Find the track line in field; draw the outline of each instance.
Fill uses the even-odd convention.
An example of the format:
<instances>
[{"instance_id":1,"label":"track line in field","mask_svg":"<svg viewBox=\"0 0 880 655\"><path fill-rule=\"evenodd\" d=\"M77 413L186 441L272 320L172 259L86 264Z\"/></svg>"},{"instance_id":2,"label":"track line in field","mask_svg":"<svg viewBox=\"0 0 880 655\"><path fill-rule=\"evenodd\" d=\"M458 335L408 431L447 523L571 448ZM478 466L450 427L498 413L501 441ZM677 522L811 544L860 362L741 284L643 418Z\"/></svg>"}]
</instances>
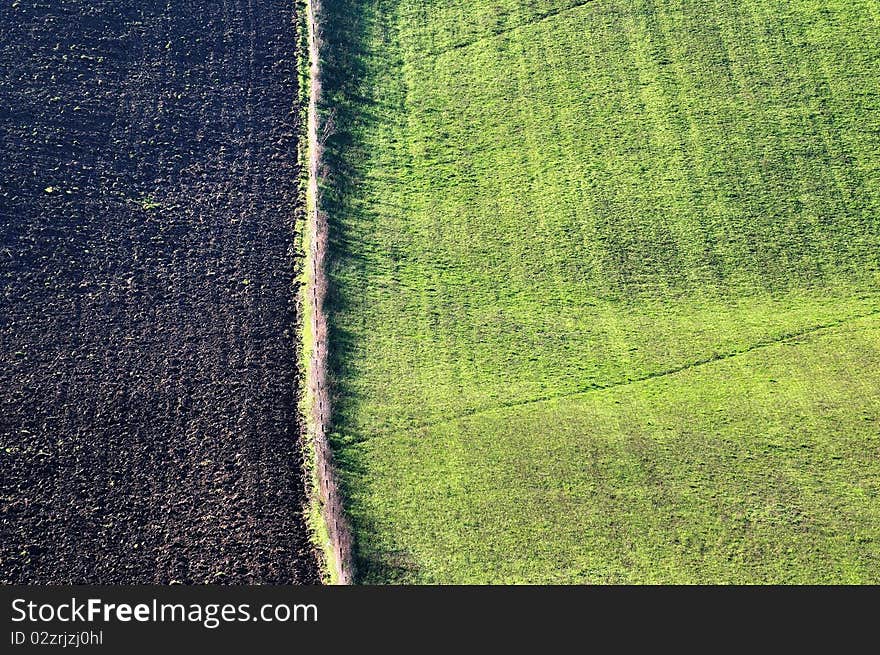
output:
<instances>
[{"instance_id":1,"label":"track line in field","mask_svg":"<svg viewBox=\"0 0 880 655\"><path fill-rule=\"evenodd\" d=\"M445 419L418 424L379 435L352 440L346 445L353 446L364 443L378 437L386 437L416 430L426 429L489 413L494 411L510 409L581 396L596 392L625 387L674 375L711 364L728 360L803 337L834 329L850 323L880 315L880 308L870 312L853 316L823 324L810 326L772 338L760 341L744 349L725 353L718 353L693 362L651 373L638 378L601 385L596 385L569 392L528 399L505 404L500 404L464 412Z\"/></svg>"},{"instance_id":2,"label":"track line in field","mask_svg":"<svg viewBox=\"0 0 880 655\"><path fill-rule=\"evenodd\" d=\"M571 6L550 11L537 16L532 19L514 26L497 31L470 41L429 52L427 56L434 57L439 57L449 53L468 48L518 30L537 24L550 19L556 16L579 9L589 4L593 4L596 0L585 0Z\"/></svg>"}]
</instances>

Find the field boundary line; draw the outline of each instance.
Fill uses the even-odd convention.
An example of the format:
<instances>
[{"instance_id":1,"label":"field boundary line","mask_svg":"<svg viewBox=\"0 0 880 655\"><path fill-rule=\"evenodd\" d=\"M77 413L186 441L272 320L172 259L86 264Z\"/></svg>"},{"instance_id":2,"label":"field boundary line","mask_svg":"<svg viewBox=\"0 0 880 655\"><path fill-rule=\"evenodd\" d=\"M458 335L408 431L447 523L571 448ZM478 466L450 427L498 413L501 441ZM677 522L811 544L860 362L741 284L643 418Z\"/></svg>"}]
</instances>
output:
<instances>
[{"instance_id":1,"label":"field boundary line","mask_svg":"<svg viewBox=\"0 0 880 655\"><path fill-rule=\"evenodd\" d=\"M468 48L472 46L536 24L552 18L559 15L579 9L587 5L595 3L597 0L582 0L582 1L567 7L553 10L536 16L531 19L517 25L493 32L469 41L430 51L427 56L435 57L439 57L452 52L463 49Z\"/></svg>"},{"instance_id":2,"label":"field boundary line","mask_svg":"<svg viewBox=\"0 0 880 655\"><path fill-rule=\"evenodd\" d=\"M535 398L504 404L493 405L461 413L452 417L418 424L394 430L387 433L353 440L347 445L352 446L367 442L375 438L389 437L406 432L434 427L493 412L576 397L651 381L705 366L714 363L725 361L770 347L788 342L798 338L830 330L860 320L871 318L880 314L880 308L872 311L823 324L808 326L799 330L791 331L775 337L764 339L742 349L723 353L716 353L709 357L645 375L638 378L601 385L597 385L569 392Z\"/></svg>"},{"instance_id":3,"label":"field boundary line","mask_svg":"<svg viewBox=\"0 0 880 655\"><path fill-rule=\"evenodd\" d=\"M321 11L321 0L305 0L308 44L308 67L307 154L308 174L306 194L305 258L305 278L304 313L311 339L305 339L306 361L306 414L307 438L313 449L315 486L324 535L320 535L332 581L337 584L352 584L354 579L351 530L345 515L329 435L331 423L331 410L328 375L329 333L325 307L328 285L326 268L329 231L327 215L321 208L320 184L323 168L323 128L319 107L321 88L320 52L322 42L319 26Z\"/></svg>"}]
</instances>

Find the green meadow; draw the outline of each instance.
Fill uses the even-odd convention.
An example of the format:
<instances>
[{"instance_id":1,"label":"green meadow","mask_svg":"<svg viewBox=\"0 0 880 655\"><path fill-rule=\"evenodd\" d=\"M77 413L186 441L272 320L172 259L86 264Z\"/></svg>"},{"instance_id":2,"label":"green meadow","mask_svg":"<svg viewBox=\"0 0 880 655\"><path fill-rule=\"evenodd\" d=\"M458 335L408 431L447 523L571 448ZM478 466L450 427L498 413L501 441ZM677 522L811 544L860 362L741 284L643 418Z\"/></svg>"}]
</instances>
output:
<instances>
[{"instance_id":1,"label":"green meadow","mask_svg":"<svg viewBox=\"0 0 880 655\"><path fill-rule=\"evenodd\" d=\"M330 298L335 449L354 531L359 582L485 583L880 582L880 3L875 0L591 0L323 0L323 111L328 128L323 204L331 222Z\"/></svg>"}]
</instances>

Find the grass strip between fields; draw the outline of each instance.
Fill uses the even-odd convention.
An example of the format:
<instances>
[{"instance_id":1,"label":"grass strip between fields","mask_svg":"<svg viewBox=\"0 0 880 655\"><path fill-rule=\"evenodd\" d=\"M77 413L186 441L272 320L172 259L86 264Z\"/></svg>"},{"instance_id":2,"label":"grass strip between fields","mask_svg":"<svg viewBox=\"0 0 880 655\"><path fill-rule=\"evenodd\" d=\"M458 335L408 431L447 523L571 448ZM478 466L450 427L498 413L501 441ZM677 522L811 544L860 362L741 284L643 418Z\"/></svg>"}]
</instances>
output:
<instances>
[{"instance_id":1,"label":"grass strip between fields","mask_svg":"<svg viewBox=\"0 0 880 655\"><path fill-rule=\"evenodd\" d=\"M306 383L303 401L308 459L311 463L312 527L319 546L324 554L326 574L332 584L351 584L353 577L350 528L345 517L328 436L331 414L327 375L328 333L324 304L327 288L325 265L328 244L327 219L320 204L320 179L322 167L322 120L319 105L321 91L319 18L321 9L319 0L305 0L307 60L300 64L307 72L307 145L306 217L303 237L305 292L301 301L303 312L303 359Z\"/></svg>"}]
</instances>

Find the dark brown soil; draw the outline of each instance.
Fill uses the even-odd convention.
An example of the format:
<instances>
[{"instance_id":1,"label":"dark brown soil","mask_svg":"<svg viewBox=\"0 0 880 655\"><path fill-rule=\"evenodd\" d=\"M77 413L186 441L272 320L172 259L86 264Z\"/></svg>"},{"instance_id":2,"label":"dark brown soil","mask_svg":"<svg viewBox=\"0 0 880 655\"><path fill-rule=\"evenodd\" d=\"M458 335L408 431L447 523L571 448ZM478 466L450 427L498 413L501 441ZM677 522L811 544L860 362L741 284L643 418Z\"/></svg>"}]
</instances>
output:
<instances>
[{"instance_id":1,"label":"dark brown soil","mask_svg":"<svg viewBox=\"0 0 880 655\"><path fill-rule=\"evenodd\" d=\"M8 0L0 6L0 452L0 581L34 583L315 583L319 577L303 514L304 488L296 408L296 332L294 224L298 208L296 24L294 0Z\"/></svg>"}]
</instances>

